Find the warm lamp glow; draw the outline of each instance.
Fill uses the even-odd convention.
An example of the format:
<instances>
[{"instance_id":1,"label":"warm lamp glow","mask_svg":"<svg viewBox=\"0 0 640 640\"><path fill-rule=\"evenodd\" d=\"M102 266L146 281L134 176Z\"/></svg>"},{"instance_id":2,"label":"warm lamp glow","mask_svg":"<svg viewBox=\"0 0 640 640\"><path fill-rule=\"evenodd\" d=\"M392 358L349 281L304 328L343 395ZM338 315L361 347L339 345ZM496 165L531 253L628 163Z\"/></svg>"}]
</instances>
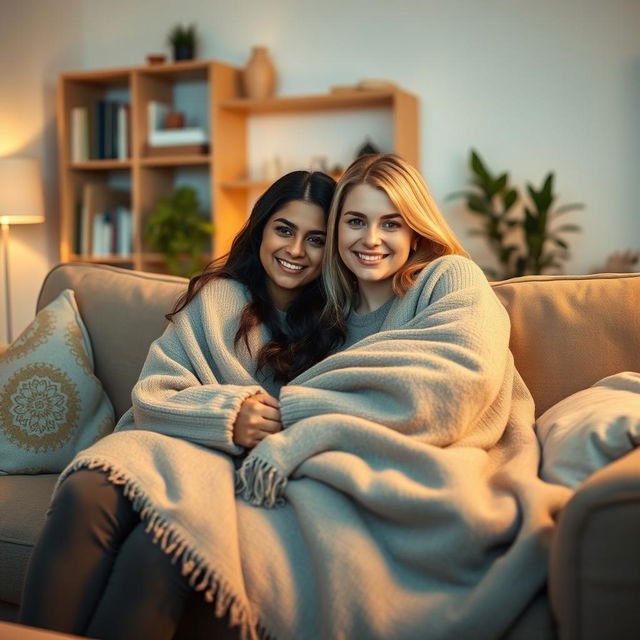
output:
<instances>
[{"instance_id":1,"label":"warm lamp glow","mask_svg":"<svg viewBox=\"0 0 640 640\"><path fill-rule=\"evenodd\" d=\"M44 222L44 210L41 175L37 160L29 158L0 158L0 224L16 224L39 223Z\"/></svg>"},{"instance_id":2,"label":"warm lamp glow","mask_svg":"<svg viewBox=\"0 0 640 640\"><path fill-rule=\"evenodd\" d=\"M9 226L13 224L27 224L44 222L44 210L42 184L39 164L37 160L29 158L12 158L0 157L0 226L2 233L1 240L2 252L4 256L5 303L6 321L6 336L9 342L13 340L12 329L9 260Z\"/></svg>"}]
</instances>

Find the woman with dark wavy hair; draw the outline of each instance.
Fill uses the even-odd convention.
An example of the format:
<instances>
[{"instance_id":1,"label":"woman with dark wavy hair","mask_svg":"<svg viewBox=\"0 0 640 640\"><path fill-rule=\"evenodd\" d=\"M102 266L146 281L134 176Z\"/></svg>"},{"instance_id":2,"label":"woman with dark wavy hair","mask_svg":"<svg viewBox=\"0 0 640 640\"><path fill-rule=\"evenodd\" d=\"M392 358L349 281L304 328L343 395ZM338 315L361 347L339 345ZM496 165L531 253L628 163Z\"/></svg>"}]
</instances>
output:
<instances>
[{"instance_id":1,"label":"woman with dark wavy hair","mask_svg":"<svg viewBox=\"0 0 640 640\"><path fill-rule=\"evenodd\" d=\"M295 171L280 178L258 199L246 223L233 242L230 252L190 280L187 290L167 316L170 325L152 345L132 396L132 407L102 443L124 441L126 449L141 439L153 462L154 474L127 486L119 469L117 452L107 465L93 446L82 453L92 458L92 464L70 463L74 472L58 485L40 540L34 549L24 589L20 619L22 623L96 638L135 639L173 637L192 589L180 563L172 562L165 545L153 544L143 496L153 489L155 479L170 486L175 465L157 463L161 455L173 461L181 451L200 449L229 455L213 455L223 467L219 480L232 479L235 462L266 437L283 430L277 397L281 386L329 354L342 338L340 330L323 325L321 312L326 300L320 278L326 235L326 222L336 182L322 172ZM216 617L209 615L204 631L210 634ZM198 634L190 628L188 638ZM190 495L177 502L189 502ZM198 475L197 466L189 472Z\"/></svg>"}]
</instances>

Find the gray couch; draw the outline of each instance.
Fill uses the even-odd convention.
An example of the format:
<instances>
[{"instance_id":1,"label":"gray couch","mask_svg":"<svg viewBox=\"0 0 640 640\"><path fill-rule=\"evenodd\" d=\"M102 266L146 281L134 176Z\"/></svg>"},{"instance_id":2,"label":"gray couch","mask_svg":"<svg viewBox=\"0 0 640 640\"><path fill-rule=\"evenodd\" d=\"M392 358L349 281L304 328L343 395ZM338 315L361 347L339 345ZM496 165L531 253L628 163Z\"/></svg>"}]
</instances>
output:
<instances>
[{"instance_id":1,"label":"gray couch","mask_svg":"<svg viewBox=\"0 0 640 640\"><path fill-rule=\"evenodd\" d=\"M506 636L512 640L521 638L614 639L637 637L640 618L640 453L638 449L591 476L562 512L552 543L549 594L541 593ZM512 321L511 347L518 367L534 396L538 415L556 402L607 375L640 367L640 274L603 274L595 276L532 276L494 284L494 290L508 310ZM66 288L73 288L93 345L96 373L112 401L118 418L130 405L130 394L151 342L164 330L164 316L186 284L184 279L105 266L74 263L56 266L46 277L37 303L40 310ZM55 475L17 476L0 476L0 620L15 620L29 554L40 530L55 479Z\"/></svg>"}]
</instances>

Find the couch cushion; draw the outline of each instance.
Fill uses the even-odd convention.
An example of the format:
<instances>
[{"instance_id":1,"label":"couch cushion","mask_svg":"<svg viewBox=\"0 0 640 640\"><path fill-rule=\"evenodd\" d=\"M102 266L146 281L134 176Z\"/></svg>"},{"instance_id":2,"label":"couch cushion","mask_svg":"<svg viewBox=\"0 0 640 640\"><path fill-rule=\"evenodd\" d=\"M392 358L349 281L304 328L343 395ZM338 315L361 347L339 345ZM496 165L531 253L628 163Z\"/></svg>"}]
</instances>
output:
<instances>
[{"instance_id":1,"label":"couch cushion","mask_svg":"<svg viewBox=\"0 0 640 640\"><path fill-rule=\"evenodd\" d=\"M640 273L628 274L601 274L582 276L531 276L493 283L494 290L509 312L512 327L510 345L517 367L534 398L538 416L560 400L591 385L602 378L623 371L637 371L640 367Z\"/></svg>"},{"instance_id":2,"label":"couch cushion","mask_svg":"<svg viewBox=\"0 0 640 640\"><path fill-rule=\"evenodd\" d=\"M56 474L45 474L33 476L19 475L0 476L0 599L15 604L19 604L24 577L33 546L43 526L46 512L57 476Z\"/></svg>"},{"instance_id":3,"label":"couch cushion","mask_svg":"<svg viewBox=\"0 0 640 640\"><path fill-rule=\"evenodd\" d=\"M112 406L93 370L93 358L91 344L76 305L73 289L66 289L51 303L39 312L34 320L0 357L0 474L41 473L60 472L70 461L76 453L112 431L115 425Z\"/></svg>"},{"instance_id":4,"label":"couch cushion","mask_svg":"<svg viewBox=\"0 0 640 640\"><path fill-rule=\"evenodd\" d=\"M44 281L38 301L38 311L55 299L62 290L69 288L74 290L78 306L90 337L94 352L95 370L113 404L117 420L131 406L130 395L131 389L137 380L151 342L161 334L167 324L164 316L172 307L177 298L185 289L188 281L183 278L159 274L138 272L104 265L76 263L66 263L53 268Z\"/></svg>"}]
</instances>

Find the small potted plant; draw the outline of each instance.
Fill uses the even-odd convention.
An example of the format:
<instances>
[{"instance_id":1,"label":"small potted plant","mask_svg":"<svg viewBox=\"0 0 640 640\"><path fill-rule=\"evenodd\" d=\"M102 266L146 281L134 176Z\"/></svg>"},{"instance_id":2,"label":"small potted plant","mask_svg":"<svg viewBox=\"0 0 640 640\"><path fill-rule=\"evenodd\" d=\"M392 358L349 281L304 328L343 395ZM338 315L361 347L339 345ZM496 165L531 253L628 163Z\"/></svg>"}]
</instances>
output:
<instances>
[{"instance_id":1,"label":"small potted plant","mask_svg":"<svg viewBox=\"0 0 640 640\"><path fill-rule=\"evenodd\" d=\"M190 60L195 58L196 40L195 25L193 24L187 27L179 23L169 32L169 41L173 50L173 57L175 61L184 60Z\"/></svg>"},{"instance_id":2,"label":"small potted plant","mask_svg":"<svg viewBox=\"0 0 640 640\"><path fill-rule=\"evenodd\" d=\"M199 271L204 265L207 259L203 255L214 231L213 226L200 211L196 191L191 186L181 186L170 197L161 197L146 221L144 235L146 241L152 250L162 253L165 257L168 270L171 274L189 277Z\"/></svg>"}]
</instances>

